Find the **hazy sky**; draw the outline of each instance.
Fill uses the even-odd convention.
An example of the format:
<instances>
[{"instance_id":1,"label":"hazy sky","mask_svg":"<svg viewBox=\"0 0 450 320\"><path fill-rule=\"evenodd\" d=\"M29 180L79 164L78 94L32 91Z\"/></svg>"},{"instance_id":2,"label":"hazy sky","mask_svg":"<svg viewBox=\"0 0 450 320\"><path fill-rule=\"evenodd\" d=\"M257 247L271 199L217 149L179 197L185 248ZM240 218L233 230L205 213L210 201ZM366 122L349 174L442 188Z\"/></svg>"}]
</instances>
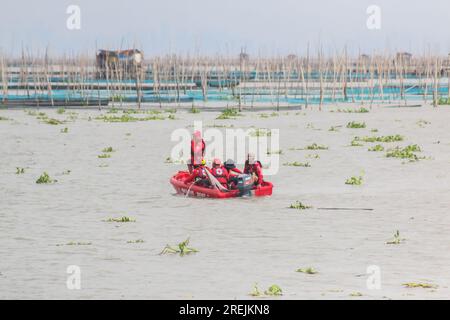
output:
<instances>
[{"instance_id":1,"label":"hazy sky","mask_svg":"<svg viewBox=\"0 0 450 320\"><path fill-rule=\"evenodd\" d=\"M171 53L237 54L243 46L251 54L270 55L305 52L308 41L314 49L321 42L325 52L332 52L347 45L354 53L360 51L370 53L374 50L401 50L421 52L428 48L441 53L450 52L450 0L256 0L107 0L2 0L0 23L0 46L7 54L19 52L22 45L36 51L49 47L51 53L91 51L101 47L112 48L138 47L143 49L147 55ZM71 3L81 7L81 30L70 31L66 28L67 8ZM366 10L369 5L378 5L381 9L381 30L369 30L366 25L368 17Z\"/></svg>"}]
</instances>

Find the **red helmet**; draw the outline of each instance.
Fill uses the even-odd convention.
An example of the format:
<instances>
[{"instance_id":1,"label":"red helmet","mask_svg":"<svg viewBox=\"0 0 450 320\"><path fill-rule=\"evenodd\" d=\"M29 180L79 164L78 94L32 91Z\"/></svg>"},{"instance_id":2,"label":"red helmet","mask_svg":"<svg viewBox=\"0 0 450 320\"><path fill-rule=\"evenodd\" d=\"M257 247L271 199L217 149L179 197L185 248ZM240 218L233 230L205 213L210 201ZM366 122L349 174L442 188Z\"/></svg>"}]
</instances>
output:
<instances>
[{"instance_id":1,"label":"red helmet","mask_svg":"<svg viewBox=\"0 0 450 320\"><path fill-rule=\"evenodd\" d=\"M197 130L195 132L194 130L193 137L197 139L201 139L202 137L201 132Z\"/></svg>"},{"instance_id":2,"label":"red helmet","mask_svg":"<svg viewBox=\"0 0 450 320\"><path fill-rule=\"evenodd\" d=\"M215 158L213 161L213 165L219 165L217 166L221 165L221 160L219 158Z\"/></svg>"}]
</instances>

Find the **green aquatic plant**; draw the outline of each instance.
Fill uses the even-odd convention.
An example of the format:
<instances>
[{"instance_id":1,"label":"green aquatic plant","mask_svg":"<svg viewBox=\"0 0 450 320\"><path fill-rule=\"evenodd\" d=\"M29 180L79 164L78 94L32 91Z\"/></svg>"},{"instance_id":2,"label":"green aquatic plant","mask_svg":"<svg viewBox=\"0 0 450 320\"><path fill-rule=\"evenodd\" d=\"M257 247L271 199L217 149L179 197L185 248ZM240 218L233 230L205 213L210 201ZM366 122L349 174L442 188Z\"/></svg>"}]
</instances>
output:
<instances>
[{"instance_id":1,"label":"green aquatic plant","mask_svg":"<svg viewBox=\"0 0 450 320\"><path fill-rule=\"evenodd\" d=\"M388 150L387 154L386 152L386 157L398 158L403 159L409 159L409 161L417 161L422 158L418 156L413 152L421 152L421 148L417 145L416 144L412 145L409 145L403 148L397 147L393 149Z\"/></svg>"},{"instance_id":2,"label":"green aquatic plant","mask_svg":"<svg viewBox=\"0 0 450 320\"><path fill-rule=\"evenodd\" d=\"M273 283L264 293L265 295L272 296L281 296L282 294L282 290L278 285L274 284Z\"/></svg>"},{"instance_id":3,"label":"green aquatic plant","mask_svg":"<svg viewBox=\"0 0 450 320\"><path fill-rule=\"evenodd\" d=\"M262 294L259 289L257 283L255 283L253 289L249 294L250 295L256 297L262 296Z\"/></svg>"},{"instance_id":4,"label":"green aquatic plant","mask_svg":"<svg viewBox=\"0 0 450 320\"><path fill-rule=\"evenodd\" d=\"M72 241L70 242L69 242L65 244L58 244L55 246L87 246L92 245L92 242L76 242Z\"/></svg>"},{"instance_id":5,"label":"green aquatic plant","mask_svg":"<svg viewBox=\"0 0 450 320\"><path fill-rule=\"evenodd\" d=\"M25 168L16 167L16 174L24 174L25 172Z\"/></svg>"},{"instance_id":6,"label":"green aquatic plant","mask_svg":"<svg viewBox=\"0 0 450 320\"><path fill-rule=\"evenodd\" d=\"M204 127L209 128L234 128L234 125L232 124L228 125L224 124L215 124L215 123L211 125L207 125Z\"/></svg>"},{"instance_id":7,"label":"green aquatic plant","mask_svg":"<svg viewBox=\"0 0 450 320\"><path fill-rule=\"evenodd\" d=\"M381 136L363 137L356 137L353 139L357 141L370 142L382 142L386 143L403 141L404 139L404 137L400 135L396 134L398 135Z\"/></svg>"},{"instance_id":8,"label":"green aquatic plant","mask_svg":"<svg viewBox=\"0 0 450 320\"><path fill-rule=\"evenodd\" d=\"M59 114L61 114L65 113L66 110L63 108L58 108L56 112Z\"/></svg>"},{"instance_id":9,"label":"green aquatic plant","mask_svg":"<svg viewBox=\"0 0 450 320\"><path fill-rule=\"evenodd\" d=\"M52 125L59 125L64 123L65 122L57 119L51 118L46 118L41 120L44 120L44 123Z\"/></svg>"},{"instance_id":10,"label":"green aquatic plant","mask_svg":"<svg viewBox=\"0 0 450 320\"><path fill-rule=\"evenodd\" d=\"M144 240L140 239L136 239L138 240L132 240L126 242L129 244L144 243Z\"/></svg>"},{"instance_id":11,"label":"green aquatic plant","mask_svg":"<svg viewBox=\"0 0 450 320\"><path fill-rule=\"evenodd\" d=\"M422 283L410 282L408 283L404 283L403 286L405 286L407 288L421 288L430 289L434 289L438 288L438 286L434 284L426 283Z\"/></svg>"},{"instance_id":12,"label":"green aquatic plant","mask_svg":"<svg viewBox=\"0 0 450 320\"><path fill-rule=\"evenodd\" d=\"M366 126L365 122L360 123L353 121L351 122L349 122L346 127L348 128L357 129L362 128L366 128Z\"/></svg>"},{"instance_id":13,"label":"green aquatic plant","mask_svg":"<svg viewBox=\"0 0 450 320\"><path fill-rule=\"evenodd\" d=\"M195 108L193 105L191 109L189 109L189 111L190 113L197 114L201 112L200 109L196 108Z\"/></svg>"},{"instance_id":14,"label":"green aquatic plant","mask_svg":"<svg viewBox=\"0 0 450 320\"><path fill-rule=\"evenodd\" d=\"M263 118L278 117L280 114L278 112L274 112L270 113L260 113L257 115L261 118Z\"/></svg>"},{"instance_id":15,"label":"green aquatic plant","mask_svg":"<svg viewBox=\"0 0 450 320\"><path fill-rule=\"evenodd\" d=\"M170 114L167 119L172 120L176 120L176 119L175 115L171 114Z\"/></svg>"},{"instance_id":16,"label":"green aquatic plant","mask_svg":"<svg viewBox=\"0 0 450 320\"><path fill-rule=\"evenodd\" d=\"M363 181L363 177L362 176L356 177L357 176L353 176L351 177L345 181L345 184L350 185L362 185Z\"/></svg>"},{"instance_id":17,"label":"green aquatic plant","mask_svg":"<svg viewBox=\"0 0 450 320\"><path fill-rule=\"evenodd\" d=\"M68 131L69 131L67 127L65 127L65 128L60 130L61 133L68 133Z\"/></svg>"},{"instance_id":18,"label":"green aquatic plant","mask_svg":"<svg viewBox=\"0 0 450 320\"><path fill-rule=\"evenodd\" d=\"M319 159L320 157L320 155L318 154L307 154L305 157L308 159Z\"/></svg>"},{"instance_id":19,"label":"green aquatic plant","mask_svg":"<svg viewBox=\"0 0 450 320\"><path fill-rule=\"evenodd\" d=\"M306 205L299 201L296 201L296 202L290 205L289 208L292 209L302 210L311 209L312 207L313 206Z\"/></svg>"},{"instance_id":20,"label":"green aquatic plant","mask_svg":"<svg viewBox=\"0 0 450 320\"><path fill-rule=\"evenodd\" d=\"M354 297L359 297L363 296L363 294L359 292L353 292L349 294L349 296Z\"/></svg>"},{"instance_id":21,"label":"green aquatic plant","mask_svg":"<svg viewBox=\"0 0 450 320\"><path fill-rule=\"evenodd\" d=\"M353 147L359 147L364 146L360 141L354 138L351 142L350 146Z\"/></svg>"},{"instance_id":22,"label":"green aquatic plant","mask_svg":"<svg viewBox=\"0 0 450 320\"><path fill-rule=\"evenodd\" d=\"M450 105L450 98L446 98L440 97L438 100L438 105Z\"/></svg>"},{"instance_id":23,"label":"green aquatic plant","mask_svg":"<svg viewBox=\"0 0 450 320\"><path fill-rule=\"evenodd\" d=\"M116 151L110 146L110 147L105 148L101 151L104 153L111 153Z\"/></svg>"},{"instance_id":24,"label":"green aquatic plant","mask_svg":"<svg viewBox=\"0 0 450 320\"><path fill-rule=\"evenodd\" d=\"M6 117L0 116L0 121L5 121L10 120L10 119Z\"/></svg>"},{"instance_id":25,"label":"green aquatic plant","mask_svg":"<svg viewBox=\"0 0 450 320\"><path fill-rule=\"evenodd\" d=\"M397 245L404 241L404 239L400 238L400 234L398 229L394 235L392 240L386 242L386 244L392 244Z\"/></svg>"},{"instance_id":26,"label":"green aquatic plant","mask_svg":"<svg viewBox=\"0 0 450 320\"><path fill-rule=\"evenodd\" d=\"M110 218L105 221L108 222L116 222L121 223L136 222L136 220L132 218L125 216L123 216L119 218Z\"/></svg>"},{"instance_id":27,"label":"green aquatic plant","mask_svg":"<svg viewBox=\"0 0 450 320\"><path fill-rule=\"evenodd\" d=\"M111 155L109 154L104 153L100 155L98 155L98 158L103 159L107 158L111 158Z\"/></svg>"},{"instance_id":28,"label":"green aquatic plant","mask_svg":"<svg viewBox=\"0 0 450 320\"><path fill-rule=\"evenodd\" d=\"M316 274L318 273L315 269L311 267L306 267L308 268L300 268L296 270L296 272L308 274Z\"/></svg>"},{"instance_id":29,"label":"green aquatic plant","mask_svg":"<svg viewBox=\"0 0 450 320\"><path fill-rule=\"evenodd\" d=\"M337 109L336 112L341 113L368 113L369 111L369 110L363 107L356 109L349 109L351 108L343 109ZM333 112L335 111L330 111Z\"/></svg>"},{"instance_id":30,"label":"green aquatic plant","mask_svg":"<svg viewBox=\"0 0 450 320\"><path fill-rule=\"evenodd\" d=\"M287 166L302 167L311 167L310 163L308 162L303 163L301 162L295 161L293 162L289 162L283 163L283 166Z\"/></svg>"},{"instance_id":31,"label":"green aquatic plant","mask_svg":"<svg viewBox=\"0 0 450 320\"><path fill-rule=\"evenodd\" d=\"M258 128L251 130L249 133L250 136L255 137L271 136L271 130L267 129L263 129Z\"/></svg>"},{"instance_id":32,"label":"green aquatic plant","mask_svg":"<svg viewBox=\"0 0 450 320\"><path fill-rule=\"evenodd\" d=\"M165 161L163 162L170 164L183 164L186 162L182 159L175 160L170 157L167 157Z\"/></svg>"},{"instance_id":33,"label":"green aquatic plant","mask_svg":"<svg viewBox=\"0 0 450 320\"><path fill-rule=\"evenodd\" d=\"M415 123L420 127L424 127L429 124L430 124L430 122L425 120L421 120L423 119L420 120Z\"/></svg>"},{"instance_id":34,"label":"green aquatic plant","mask_svg":"<svg viewBox=\"0 0 450 320\"><path fill-rule=\"evenodd\" d=\"M66 170L62 172L62 175L69 175L71 172L71 170Z\"/></svg>"},{"instance_id":35,"label":"green aquatic plant","mask_svg":"<svg viewBox=\"0 0 450 320\"><path fill-rule=\"evenodd\" d=\"M375 152L379 152L384 151L384 147L382 145L378 144L374 146L369 148L368 151Z\"/></svg>"},{"instance_id":36,"label":"green aquatic plant","mask_svg":"<svg viewBox=\"0 0 450 320\"><path fill-rule=\"evenodd\" d=\"M328 131L333 132L339 132L339 128L343 126L331 126Z\"/></svg>"},{"instance_id":37,"label":"green aquatic plant","mask_svg":"<svg viewBox=\"0 0 450 320\"><path fill-rule=\"evenodd\" d=\"M164 120L165 118L164 116L158 115L154 115L143 117L135 117L131 116L128 114L123 114L120 116L100 116L95 119L99 120L103 120L105 122L113 122L111 123L122 122L124 123L129 122L147 121L156 120Z\"/></svg>"},{"instance_id":38,"label":"green aquatic plant","mask_svg":"<svg viewBox=\"0 0 450 320\"><path fill-rule=\"evenodd\" d=\"M268 155L275 154L279 154L279 155L283 154L283 152L280 148L280 150L270 151L268 149L267 154Z\"/></svg>"},{"instance_id":39,"label":"green aquatic plant","mask_svg":"<svg viewBox=\"0 0 450 320\"><path fill-rule=\"evenodd\" d=\"M223 120L228 119L232 119L236 118L236 117L241 115L237 109L228 108L222 111L222 113L215 119Z\"/></svg>"},{"instance_id":40,"label":"green aquatic plant","mask_svg":"<svg viewBox=\"0 0 450 320\"><path fill-rule=\"evenodd\" d=\"M176 246L172 246L168 245L161 251L160 255L165 254L180 254L180 256L184 256L184 255L198 252L198 250L194 248L188 247L190 239L188 237L186 240L180 243Z\"/></svg>"},{"instance_id":41,"label":"green aquatic plant","mask_svg":"<svg viewBox=\"0 0 450 320\"><path fill-rule=\"evenodd\" d=\"M108 110L107 113L111 114L115 114L119 112L118 111L116 108L112 108ZM117 96L113 96L112 99L112 101L117 101L121 99L117 99L122 97L115 95Z\"/></svg>"},{"instance_id":42,"label":"green aquatic plant","mask_svg":"<svg viewBox=\"0 0 450 320\"><path fill-rule=\"evenodd\" d=\"M320 145L316 143L314 143L305 147L306 150L327 150L328 148L328 147L324 145Z\"/></svg>"},{"instance_id":43,"label":"green aquatic plant","mask_svg":"<svg viewBox=\"0 0 450 320\"><path fill-rule=\"evenodd\" d=\"M258 285L256 282L253 287L253 289L249 294L249 295L254 297L273 296L281 296L282 294L282 290L279 286L275 284L271 286L266 290L263 293L259 290Z\"/></svg>"},{"instance_id":44,"label":"green aquatic plant","mask_svg":"<svg viewBox=\"0 0 450 320\"><path fill-rule=\"evenodd\" d=\"M378 132L378 129L374 128L375 129L371 129L371 132L375 133Z\"/></svg>"},{"instance_id":45,"label":"green aquatic plant","mask_svg":"<svg viewBox=\"0 0 450 320\"><path fill-rule=\"evenodd\" d=\"M47 172L44 172L36 181L37 184L47 184L56 183L57 181L57 180L50 178L50 177Z\"/></svg>"}]
</instances>

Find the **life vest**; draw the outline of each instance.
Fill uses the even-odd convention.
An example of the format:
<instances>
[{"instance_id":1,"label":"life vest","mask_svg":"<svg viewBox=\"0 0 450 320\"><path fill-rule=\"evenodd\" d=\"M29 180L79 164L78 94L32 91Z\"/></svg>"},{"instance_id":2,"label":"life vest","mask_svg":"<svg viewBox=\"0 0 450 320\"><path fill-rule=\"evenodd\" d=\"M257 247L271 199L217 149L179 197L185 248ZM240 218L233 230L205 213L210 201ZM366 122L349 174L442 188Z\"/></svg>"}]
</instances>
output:
<instances>
[{"instance_id":1,"label":"life vest","mask_svg":"<svg viewBox=\"0 0 450 320\"><path fill-rule=\"evenodd\" d=\"M244 173L249 174L254 174L252 173L258 174L258 166L260 170L261 168L262 170L262 165L260 161L258 160L252 165L249 164L247 159L247 161L245 163L244 169Z\"/></svg>"},{"instance_id":2,"label":"life vest","mask_svg":"<svg viewBox=\"0 0 450 320\"><path fill-rule=\"evenodd\" d=\"M223 166L219 167L216 167L211 169L211 172L214 177L222 184L226 184L228 181L228 177L229 175L227 169Z\"/></svg>"},{"instance_id":3,"label":"life vest","mask_svg":"<svg viewBox=\"0 0 450 320\"><path fill-rule=\"evenodd\" d=\"M207 178L207 174L206 174L205 170L207 170L207 168L203 166L196 168L195 171L196 178L201 179L205 179Z\"/></svg>"},{"instance_id":4,"label":"life vest","mask_svg":"<svg viewBox=\"0 0 450 320\"><path fill-rule=\"evenodd\" d=\"M262 166L261 162L257 160L254 164L250 165L247 160L245 164L244 171L245 174L248 174L253 175L257 177L257 179L255 182L255 184L262 184L263 182Z\"/></svg>"},{"instance_id":5,"label":"life vest","mask_svg":"<svg viewBox=\"0 0 450 320\"><path fill-rule=\"evenodd\" d=\"M191 140L191 164L193 165L197 165L201 164L201 161L204 156L205 148L206 146L204 141L202 138L201 142L196 142L193 140Z\"/></svg>"}]
</instances>

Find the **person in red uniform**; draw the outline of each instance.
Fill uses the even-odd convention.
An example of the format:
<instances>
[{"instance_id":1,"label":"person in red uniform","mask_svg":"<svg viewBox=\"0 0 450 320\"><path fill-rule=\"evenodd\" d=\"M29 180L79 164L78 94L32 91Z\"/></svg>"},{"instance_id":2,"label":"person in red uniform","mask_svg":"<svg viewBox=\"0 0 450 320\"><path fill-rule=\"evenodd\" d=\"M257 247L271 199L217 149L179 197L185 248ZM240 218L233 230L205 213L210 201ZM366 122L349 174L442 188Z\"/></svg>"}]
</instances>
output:
<instances>
[{"instance_id":1,"label":"person in red uniform","mask_svg":"<svg viewBox=\"0 0 450 320\"><path fill-rule=\"evenodd\" d=\"M193 137L191 141L191 155L190 164L188 164L189 171L192 172L192 170L201 165L201 162L204 156L206 146L200 131L196 130L193 134Z\"/></svg>"},{"instance_id":2,"label":"person in red uniform","mask_svg":"<svg viewBox=\"0 0 450 320\"><path fill-rule=\"evenodd\" d=\"M263 179L262 166L260 162L260 161L255 160L255 156L253 153L249 153L246 162L245 161L244 173L252 175L255 186L259 186L263 183Z\"/></svg>"},{"instance_id":3,"label":"person in red uniform","mask_svg":"<svg viewBox=\"0 0 450 320\"><path fill-rule=\"evenodd\" d=\"M236 167L236 166L233 160L232 159L228 159L224 164L225 168L228 170L229 176L228 182L229 184L230 189L236 189L237 185L237 178L239 174L242 174L242 171Z\"/></svg>"},{"instance_id":4,"label":"person in red uniform","mask_svg":"<svg viewBox=\"0 0 450 320\"><path fill-rule=\"evenodd\" d=\"M231 177L231 175L239 174L242 174L242 171L236 167L234 161L232 159L228 159L224 164L225 167L228 171Z\"/></svg>"},{"instance_id":5,"label":"person in red uniform","mask_svg":"<svg viewBox=\"0 0 450 320\"><path fill-rule=\"evenodd\" d=\"M220 160L221 159L215 158L213 161L212 169L210 171L213 176L218 180L220 184L226 188L228 188L228 184L229 176L228 170L222 164Z\"/></svg>"},{"instance_id":6,"label":"person in red uniform","mask_svg":"<svg viewBox=\"0 0 450 320\"><path fill-rule=\"evenodd\" d=\"M189 183L193 182L195 183L199 180L198 185L207 185L207 181L209 181L206 173L205 170L209 170L206 166L206 162L203 158L198 166L194 169L193 170L190 176L186 178L185 183Z\"/></svg>"}]
</instances>

